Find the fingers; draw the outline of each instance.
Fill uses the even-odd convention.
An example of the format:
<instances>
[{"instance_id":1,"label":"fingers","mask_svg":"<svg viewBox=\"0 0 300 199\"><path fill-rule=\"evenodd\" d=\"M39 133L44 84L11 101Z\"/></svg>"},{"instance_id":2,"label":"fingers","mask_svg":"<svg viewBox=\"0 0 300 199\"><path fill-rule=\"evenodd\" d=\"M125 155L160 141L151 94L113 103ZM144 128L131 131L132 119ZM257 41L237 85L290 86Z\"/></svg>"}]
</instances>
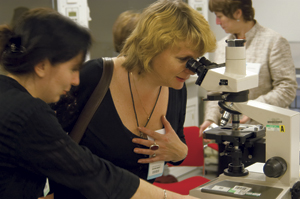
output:
<instances>
[{"instance_id":1,"label":"fingers","mask_svg":"<svg viewBox=\"0 0 300 199\"><path fill-rule=\"evenodd\" d=\"M151 140L147 140L139 138L134 138L132 141L137 144L143 145L150 148L148 149L140 148L136 148L135 147L134 152L138 154L148 155L150 157L148 158L140 159L139 158L138 163L149 163L161 160L162 156L159 157L160 152L159 148L161 147L155 142Z\"/></svg>"},{"instance_id":2,"label":"fingers","mask_svg":"<svg viewBox=\"0 0 300 199\"><path fill-rule=\"evenodd\" d=\"M138 130L149 136L153 138L154 140L159 139L161 138L161 134L151 130L144 127L138 127ZM162 116L161 119L163 125L166 133L172 132L173 130L172 126L170 124L165 117L166 116Z\"/></svg>"},{"instance_id":3,"label":"fingers","mask_svg":"<svg viewBox=\"0 0 300 199\"><path fill-rule=\"evenodd\" d=\"M175 132L170 124L164 116L162 115L161 120L164 127L163 131L158 131L156 132L143 127L139 127L138 129L150 137L149 140L134 138L132 141L137 144L143 145L147 147L151 147L152 149L135 148L133 152L140 154L149 155L149 158L146 158L138 160L139 163L149 163L157 161L177 161L182 159L181 157L186 155L185 150L186 145L180 140L178 136Z\"/></svg>"},{"instance_id":4,"label":"fingers","mask_svg":"<svg viewBox=\"0 0 300 199\"><path fill-rule=\"evenodd\" d=\"M156 132L151 130L144 127L138 127L138 130L151 137L155 140L155 139L159 139L161 134L160 134Z\"/></svg>"},{"instance_id":5,"label":"fingers","mask_svg":"<svg viewBox=\"0 0 300 199\"><path fill-rule=\"evenodd\" d=\"M212 141L209 139L203 139L203 142L208 143Z\"/></svg>"},{"instance_id":6,"label":"fingers","mask_svg":"<svg viewBox=\"0 0 300 199\"><path fill-rule=\"evenodd\" d=\"M205 121L201 124L199 132L199 137L203 136L203 134L204 130L212 124L212 122L210 121Z\"/></svg>"},{"instance_id":7,"label":"fingers","mask_svg":"<svg viewBox=\"0 0 300 199\"><path fill-rule=\"evenodd\" d=\"M153 156L154 152L156 155L155 151L153 151L149 149L135 148L134 151L135 153L140 154L146 155Z\"/></svg>"},{"instance_id":8,"label":"fingers","mask_svg":"<svg viewBox=\"0 0 300 199\"><path fill-rule=\"evenodd\" d=\"M140 138L134 138L133 137L132 142L138 144L148 147L150 147L154 142L153 141Z\"/></svg>"},{"instance_id":9,"label":"fingers","mask_svg":"<svg viewBox=\"0 0 300 199\"><path fill-rule=\"evenodd\" d=\"M203 136L203 132L205 128L202 128L200 125L199 133L199 137L202 137Z\"/></svg>"},{"instance_id":10,"label":"fingers","mask_svg":"<svg viewBox=\"0 0 300 199\"><path fill-rule=\"evenodd\" d=\"M138 162L138 163L143 164L151 163L154 162L161 161L161 160L156 154L156 157L147 158L143 159L139 159Z\"/></svg>"},{"instance_id":11,"label":"fingers","mask_svg":"<svg viewBox=\"0 0 300 199\"><path fill-rule=\"evenodd\" d=\"M168 130L173 130L173 128L172 127L164 115L163 117L162 115L161 120L165 128L166 132L170 131Z\"/></svg>"},{"instance_id":12,"label":"fingers","mask_svg":"<svg viewBox=\"0 0 300 199\"><path fill-rule=\"evenodd\" d=\"M158 161L163 160L162 157L161 155L160 157L160 154L158 150L154 150L138 148L135 148L134 151L135 153L140 154L149 155L149 158L140 159L139 158L138 163L142 163L142 164L154 162Z\"/></svg>"},{"instance_id":13,"label":"fingers","mask_svg":"<svg viewBox=\"0 0 300 199\"><path fill-rule=\"evenodd\" d=\"M251 119L249 117L244 115L240 121L241 124L244 124L245 123L249 120Z\"/></svg>"}]
</instances>

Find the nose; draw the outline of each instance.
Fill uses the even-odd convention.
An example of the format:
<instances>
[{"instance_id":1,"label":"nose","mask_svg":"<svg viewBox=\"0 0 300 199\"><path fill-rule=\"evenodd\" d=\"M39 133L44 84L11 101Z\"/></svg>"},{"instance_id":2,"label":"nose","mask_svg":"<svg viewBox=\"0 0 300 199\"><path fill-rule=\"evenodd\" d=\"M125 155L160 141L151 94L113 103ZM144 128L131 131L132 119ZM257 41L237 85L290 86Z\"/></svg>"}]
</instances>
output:
<instances>
[{"instance_id":1,"label":"nose","mask_svg":"<svg viewBox=\"0 0 300 199\"><path fill-rule=\"evenodd\" d=\"M71 85L76 86L78 86L80 82L79 73L79 71L75 71L73 74Z\"/></svg>"},{"instance_id":2,"label":"nose","mask_svg":"<svg viewBox=\"0 0 300 199\"><path fill-rule=\"evenodd\" d=\"M217 16L216 20L216 24L219 25L221 24L221 22L219 18Z\"/></svg>"}]
</instances>

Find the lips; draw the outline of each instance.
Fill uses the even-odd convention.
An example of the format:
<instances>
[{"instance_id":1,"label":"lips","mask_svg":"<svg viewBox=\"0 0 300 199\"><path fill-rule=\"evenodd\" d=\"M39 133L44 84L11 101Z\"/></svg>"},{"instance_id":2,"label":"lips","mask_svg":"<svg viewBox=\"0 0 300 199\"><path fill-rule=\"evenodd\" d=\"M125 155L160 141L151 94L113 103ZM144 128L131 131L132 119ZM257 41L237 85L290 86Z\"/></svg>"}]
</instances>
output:
<instances>
[{"instance_id":1,"label":"lips","mask_svg":"<svg viewBox=\"0 0 300 199\"><path fill-rule=\"evenodd\" d=\"M182 78L177 76L177 78L176 76L177 80L181 81L179 82L184 82L189 78Z\"/></svg>"},{"instance_id":2,"label":"lips","mask_svg":"<svg viewBox=\"0 0 300 199\"><path fill-rule=\"evenodd\" d=\"M68 95L66 94L70 91L68 90L64 90L63 93L64 95Z\"/></svg>"}]
</instances>

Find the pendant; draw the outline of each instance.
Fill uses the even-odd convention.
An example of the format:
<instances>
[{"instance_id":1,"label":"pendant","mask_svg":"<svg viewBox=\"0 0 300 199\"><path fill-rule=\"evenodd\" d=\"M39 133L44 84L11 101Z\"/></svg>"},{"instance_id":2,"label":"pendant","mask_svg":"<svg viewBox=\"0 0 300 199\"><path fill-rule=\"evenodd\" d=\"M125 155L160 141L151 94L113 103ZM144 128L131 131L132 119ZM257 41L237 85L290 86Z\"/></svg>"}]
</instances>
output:
<instances>
[{"instance_id":1,"label":"pendant","mask_svg":"<svg viewBox=\"0 0 300 199\"><path fill-rule=\"evenodd\" d=\"M147 139L147 137L144 133L140 131L140 137L146 139Z\"/></svg>"}]
</instances>

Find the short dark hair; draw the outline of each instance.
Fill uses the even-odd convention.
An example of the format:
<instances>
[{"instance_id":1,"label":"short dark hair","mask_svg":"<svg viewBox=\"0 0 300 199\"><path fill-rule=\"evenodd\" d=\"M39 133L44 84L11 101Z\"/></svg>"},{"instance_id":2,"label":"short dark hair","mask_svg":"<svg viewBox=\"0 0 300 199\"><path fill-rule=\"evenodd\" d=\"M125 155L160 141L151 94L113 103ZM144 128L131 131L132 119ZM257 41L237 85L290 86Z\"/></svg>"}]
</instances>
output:
<instances>
[{"instance_id":1,"label":"short dark hair","mask_svg":"<svg viewBox=\"0 0 300 199\"><path fill-rule=\"evenodd\" d=\"M70 19L60 14L56 11L48 8L36 8L24 13L15 23L13 27L9 27L8 25L4 25L0 26L0 63L4 68L7 71L14 74L19 74L31 72L33 71L36 64L45 59L48 59L52 65L68 61L77 55L82 52L85 56L91 45L91 36L89 32L86 28L80 26Z\"/></svg>"},{"instance_id":2,"label":"short dark hair","mask_svg":"<svg viewBox=\"0 0 300 199\"><path fill-rule=\"evenodd\" d=\"M245 21L252 21L254 20L255 12L254 8L252 6L252 0L209 0L209 10L212 12L221 12L227 17L233 19L235 19L233 15L238 9L241 9L242 11L243 17Z\"/></svg>"}]
</instances>

